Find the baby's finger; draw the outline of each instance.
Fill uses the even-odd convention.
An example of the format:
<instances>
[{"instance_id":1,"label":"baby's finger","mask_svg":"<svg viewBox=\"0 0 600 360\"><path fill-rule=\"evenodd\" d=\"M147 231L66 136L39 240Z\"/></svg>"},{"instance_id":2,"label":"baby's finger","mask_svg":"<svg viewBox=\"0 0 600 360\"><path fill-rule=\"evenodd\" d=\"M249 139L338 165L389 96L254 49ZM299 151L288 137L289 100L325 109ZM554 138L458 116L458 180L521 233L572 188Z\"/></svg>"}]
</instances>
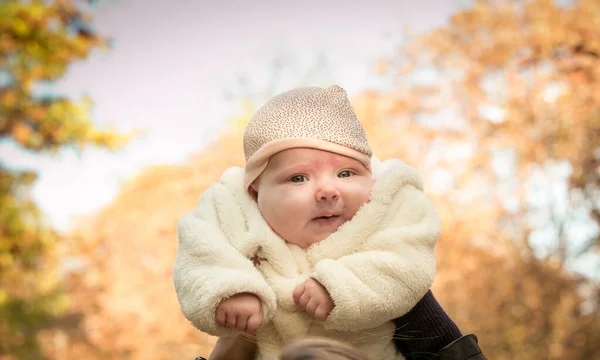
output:
<instances>
[{"instance_id":1,"label":"baby's finger","mask_svg":"<svg viewBox=\"0 0 600 360\"><path fill-rule=\"evenodd\" d=\"M305 292L305 287L304 283L299 285L294 289L293 294L294 303L298 305L301 297Z\"/></svg>"},{"instance_id":2,"label":"baby's finger","mask_svg":"<svg viewBox=\"0 0 600 360\"><path fill-rule=\"evenodd\" d=\"M237 316L234 314L233 314L229 313L231 314L226 314L226 326L235 330L237 321Z\"/></svg>"},{"instance_id":3,"label":"baby's finger","mask_svg":"<svg viewBox=\"0 0 600 360\"><path fill-rule=\"evenodd\" d=\"M263 308L264 307L260 306L258 312L258 313L259 320L260 318L262 323L263 315Z\"/></svg>"},{"instance_id":4,"label":"baby's finger","mask_svg":"<svg viewBox=\"0 0 600 360\"><path fill-rule=\"evenodd\" d=\"M297 304L300 307L304 309L308 303L310 301L311 297L309 293L305 291L300 298Z\"/></svg>"},{"instance_id":5,"label":"baby's finger","mask_svg":"<svg viewBox=\"0 0 600 360\"><path fill-rule=\"evenodd\" d=\"M217 309L216 316L216 318L215 319L217 324L221 326L225 326L226 322L226 312L221 309Z\"/></svg>"},{"instance_id":6,"label":"baby's finger","mask_svg":"<svg viewBox=\"0 0 600 360\"><path fill-rule=\"evenodd\" d=\"M259 316L255 314L249 317L247 323L246 332L249 334L254 335L262 323L262 316L263 315Z\"/></svg>"},{"instance_id":7,"label":"baby's finger","mask_svg":"<svg viewBox=\"0 0 600 360\"><path fill-rule=\"evenodd\" d=\"M308 303L306 306L306 312L312 315L314 315L315 311L319 305L319 302L314 298L312 298Z\"/></svg>"},{"instance_id":8,"label":"baby's finger","mask_svg":"<svg viewBox=\"0 0 600 360\"><path fill-rule=\"evenodd\" d=\"M236 328L237 330L242 332L246 332L247 323L248 317L247 315L238 315L236 324Z\"/></svg>"},{"instance_id":9,"label":"baby's finger","mask_svg":"<svg viewBox=\"0 0 600 360\"><path fill-rule=\"evenodd\" d=\"M329 314L329 311L326 306L320 305L318 305L314 313L314 318L320 321L325 321Z\"/></svg>"}]
</instances>

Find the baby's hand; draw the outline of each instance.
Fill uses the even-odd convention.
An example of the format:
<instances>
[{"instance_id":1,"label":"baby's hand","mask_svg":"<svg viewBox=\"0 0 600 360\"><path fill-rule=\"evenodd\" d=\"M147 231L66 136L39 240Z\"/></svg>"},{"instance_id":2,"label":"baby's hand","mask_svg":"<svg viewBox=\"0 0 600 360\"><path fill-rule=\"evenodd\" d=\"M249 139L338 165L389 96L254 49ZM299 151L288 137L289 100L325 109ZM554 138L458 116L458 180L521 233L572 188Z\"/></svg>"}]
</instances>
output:
<instances>
[{"instance_id":1,"label":"baby's hand","mask_svg":"<svg viewBox=\"0 0 600 360\"><path fill-rule=\"evenodd\" d=\"M334 304L327 290L316 280L312 278L310 278L296 287L293 292L294 302L308 313L312 315L315 319L323 321L326 319L334 307Z\"/></svg>"},{"instance_id":2,"label":"baby's hand","mask_svg":"<svg viewBox=\"0 0 600 360\"><path fill-rule=\"evenodd\" d=\"M250 334L254 334L263 321L262 305L260 300L256 295L249 293L239 293L221 302L216 309L216 324Z\"/></svg>"}]
</instances>

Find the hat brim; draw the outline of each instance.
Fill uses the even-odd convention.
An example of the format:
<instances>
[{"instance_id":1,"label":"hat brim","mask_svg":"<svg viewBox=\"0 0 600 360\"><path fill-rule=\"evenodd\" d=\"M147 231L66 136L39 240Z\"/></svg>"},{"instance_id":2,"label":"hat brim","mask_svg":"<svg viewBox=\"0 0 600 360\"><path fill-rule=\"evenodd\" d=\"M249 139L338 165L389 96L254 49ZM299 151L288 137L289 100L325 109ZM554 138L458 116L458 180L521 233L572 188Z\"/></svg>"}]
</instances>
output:
<instances>
[{"instance_id":1,"label":"hat brim","mask_svg":"<svg viewBox=\"0 0 600 360\"><path fill-rule=\"evenodd\" d=\"M371 172L371 156L348 147L327 141L311 138L290 138L272 141L264 145L258 150L247 160L245 169L244 186L247 190L255 180L260 176L267 166L269 161L270 157L285 150L296 148L308 148L327 151L355 159L360 162Z\"/></svg>"}]
</instances>

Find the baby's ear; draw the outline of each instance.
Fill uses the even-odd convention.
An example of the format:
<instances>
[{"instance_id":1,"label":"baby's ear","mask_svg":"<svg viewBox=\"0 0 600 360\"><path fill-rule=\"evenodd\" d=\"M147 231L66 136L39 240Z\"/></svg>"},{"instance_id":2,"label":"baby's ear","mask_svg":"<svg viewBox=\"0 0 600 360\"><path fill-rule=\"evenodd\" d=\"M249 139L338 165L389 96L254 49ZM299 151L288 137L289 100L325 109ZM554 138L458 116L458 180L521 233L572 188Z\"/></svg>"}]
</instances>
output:
<instances>
[{"instance_id":1,"label":"baby's ear","mask_svg":"<svg viewBox=\"0 0 600 360\"><path fill-rule=\"evenodd\" d=\"M248 189L248 193L253 200L257 201L258 195L258 193L256 189L255 183L252 183Z\"/></svg>"}]
</instances>

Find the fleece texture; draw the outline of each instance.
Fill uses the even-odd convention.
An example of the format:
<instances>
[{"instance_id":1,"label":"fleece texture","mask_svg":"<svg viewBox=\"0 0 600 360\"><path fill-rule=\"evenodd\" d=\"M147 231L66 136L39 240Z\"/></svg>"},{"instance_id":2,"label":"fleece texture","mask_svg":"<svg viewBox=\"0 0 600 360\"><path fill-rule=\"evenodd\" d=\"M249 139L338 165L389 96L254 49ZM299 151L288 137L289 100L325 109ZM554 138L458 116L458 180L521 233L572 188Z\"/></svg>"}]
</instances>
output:
<instances>
[{"instance_id":1,"label":"fleece texture","mask_svg":"<svg viewBox=\"0 0 600 360\"><path fill-rule=\"evenodd\" d=\"M257 359L265 359L276 355L285 344L300 337L324 336L349 343L359 348L372 359L404 359L396 351L393 340L395 326L392 320L407 313L427 292L433 281L435 270L434 247L440 232L440 224L437 212L425 195L421 178L413 169L396 159L380 162L373 157L372 168L376 177L369 202L361 207L354 217L327 238L306 249L287 243L271 229L261 215L256 203L248 194L244 185L244 168L231 168L224 172L219 182L214 184L202 194L196 209L182 217L178 224L179 247L174 268L174 284L183 314L199 330L215 336L233 335L232 330L216 325L214 312L221 301L238 293L247 292L256 294L262 300L264 321L256 336L258 346ZM325 321L318 321L296 307L293 301L293 288L312 276L323 285L332 297L335 307ZM261 259L260 263L251 261L257 257Z\"/></svg>"}]
</instances>

